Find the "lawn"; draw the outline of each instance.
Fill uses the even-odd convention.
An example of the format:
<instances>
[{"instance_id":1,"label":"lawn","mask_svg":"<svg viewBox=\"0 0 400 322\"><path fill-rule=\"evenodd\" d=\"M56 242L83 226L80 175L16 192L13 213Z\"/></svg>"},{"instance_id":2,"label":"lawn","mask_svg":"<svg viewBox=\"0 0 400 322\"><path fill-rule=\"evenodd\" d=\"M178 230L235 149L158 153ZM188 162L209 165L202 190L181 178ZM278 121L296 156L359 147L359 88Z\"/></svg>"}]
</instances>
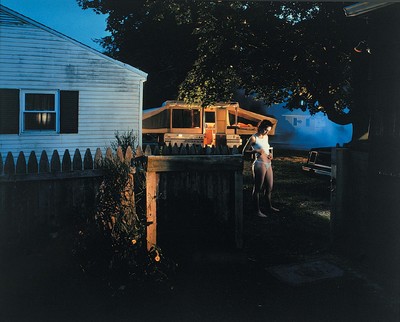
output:
<instances>
[{"instance_id":1,"label":"lawn","mask_svg":"<svg viewBox=\"0 0 400 322\"><path fill-rule=\"evenodd\" d=\"M263 257L268 262L279 262L292 261L296 258L322 252L329 248L330 218L330 177L311 176L301 170L302 163L306 162L307 152L303 151L284 151L275 151L273 163L274 178L273 203L281 211L277 214L271 215L265 219L252 216L251 193L252 189L251 166L251 161L246 160L244 166L244 204L245 226L245 245L248 251Z\"/></svg>"}]
</instances>

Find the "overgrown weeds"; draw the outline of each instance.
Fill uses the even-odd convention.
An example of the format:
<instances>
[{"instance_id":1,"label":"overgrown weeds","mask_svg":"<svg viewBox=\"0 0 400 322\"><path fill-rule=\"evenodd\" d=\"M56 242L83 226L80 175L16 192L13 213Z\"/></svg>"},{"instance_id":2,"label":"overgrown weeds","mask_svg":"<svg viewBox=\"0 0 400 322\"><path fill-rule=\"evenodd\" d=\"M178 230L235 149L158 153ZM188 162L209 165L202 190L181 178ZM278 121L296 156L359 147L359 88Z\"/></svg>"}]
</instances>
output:
<instances>
[{"instance_id":1,"label":"overgrown weeds","mask_svg":"<svg viewBox=\"0 0 400 322\"><path fill-rule=\"evenodd\" d=\"M97 195L97 206L94 213L84 218L79 226L79 230L74 249L74 253L83 272L101 280L114 292L125 291L142 285L149 284L163 286L168 285L174 270L174 263L163 255L162 251L157 245L153 245L149 252L147 248L146 231L146 214L143 202L145 185L143 181L145 177L144 171L139 162L133 167L130 161L122 161L117 157L110 159L106 159L103 166L104 176ZM129 144L124 148L128 149Z\"/></svg>"}]
</instances>

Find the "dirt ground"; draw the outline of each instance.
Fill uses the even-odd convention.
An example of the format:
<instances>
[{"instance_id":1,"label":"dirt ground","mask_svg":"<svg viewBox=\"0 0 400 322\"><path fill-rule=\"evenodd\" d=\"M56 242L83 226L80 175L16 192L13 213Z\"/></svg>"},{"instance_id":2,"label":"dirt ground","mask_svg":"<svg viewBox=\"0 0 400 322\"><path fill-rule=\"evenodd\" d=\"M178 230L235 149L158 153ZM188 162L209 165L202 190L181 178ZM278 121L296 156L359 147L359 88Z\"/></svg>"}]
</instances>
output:
<instances>
[{"instance_id":1,"label":"dirt ground","mask_svg":"<svg viewBox=\"0 0 400 322\"><path fill-rule=\"evenodd\" d=\"M275 156L274 167L276 181L273 197L276 206L282 211L265 219L252 216L251 205L251 184L250 161L245 161L244 180L244 248L239 250L222 237L221 243L202 241L179 242L180 247L169 251L177 265L176 273L167 287L155 289L148 287L110 292L101 281L83 274L76 262L71 251L73 239L71 231L68 227L47 238L37 240L14 251L2 248L0 268L0 321L302 321L400 321L398 301L395 297L387 293L364 273L363 268L331 251L329 231L329 179L308 176L301 172L301 163L305 161L305 153L282 153ZM296 284L291 283L272 274L272 269L311 261L328 262L342 271L340 276Z\"/></svg>"}]
</instances>

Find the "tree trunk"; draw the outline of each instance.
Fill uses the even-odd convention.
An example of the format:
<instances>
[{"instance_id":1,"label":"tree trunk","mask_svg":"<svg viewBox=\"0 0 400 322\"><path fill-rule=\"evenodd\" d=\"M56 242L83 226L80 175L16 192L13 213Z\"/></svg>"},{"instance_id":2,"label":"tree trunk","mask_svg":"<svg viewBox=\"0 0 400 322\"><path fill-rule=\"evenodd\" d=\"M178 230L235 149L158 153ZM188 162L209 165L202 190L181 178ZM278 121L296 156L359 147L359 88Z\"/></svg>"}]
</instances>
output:
<instances>
[{"instance_id":1,"label":"tree trunk","mask_svg":"<svg viewBox=\"0 0 400 322\"><path fill-rule=\"evenodd\" d=\"M370 63L370 54L362 52L364 53L355 53L352 60L353 78L352 85L354 90L353 97L354 106L351 111L352 117L353 128L352 143L362 140L367 140L369 133L369 127L371 111L370 96L370 72L371 68Z\"/></svg>"},{"instance_id":2,"label":"tree trunk","mask_svg":"<svg viewBox=\"0 0 400 322\"><path fill-rule=\"evenodd\" d=\"M370 59L369 54L365 53L354 54L352 61L353 77L352 81L353 93L353 104L350 108L350 113L341 113L333 108L334 104L331 96L327 95L326 98L326 102L322 102L324 106L328 106L332 108L326 108L328 119L335 123L343 125L352 124L353 126L353 130L351 143L355 143L361 141L365 141L368 139L370 119L371 111L369 98L370 87Z\"/></svg>"}]
</instances>

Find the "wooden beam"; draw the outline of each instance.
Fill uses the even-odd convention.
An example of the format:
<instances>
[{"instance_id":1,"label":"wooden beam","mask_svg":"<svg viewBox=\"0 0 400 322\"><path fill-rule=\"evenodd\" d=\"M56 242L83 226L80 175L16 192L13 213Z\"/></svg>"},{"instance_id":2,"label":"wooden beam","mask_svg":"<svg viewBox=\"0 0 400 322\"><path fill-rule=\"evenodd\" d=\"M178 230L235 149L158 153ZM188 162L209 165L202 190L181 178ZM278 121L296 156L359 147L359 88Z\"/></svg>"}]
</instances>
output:
<instances>
[{"instance_id":1,"label":"wooden beam","mask_svg":"<svg viewBox=\"0 0 400 322\"><path fill-rule=\"evenodd\" d=\"M80 178L97 177L101 177L105 175L103 169L94 169L96 170L72 171L67 172L45 173L34 173L20 174L6 175L0 176L0 182L12 182L33 181L43 181L47 180L49 181L71 179Z\"/></svg>"},{"instance_id":2,"label":"wooden beam","mask_svg":"<svg viewBox=\"0 0 400 322\"><path fill-rule=\"evenodd\" d=\"M240 250L243 246L243 171L235 171L235 187L234 185L235 193L235 239L236 245Z\"/></svg>"},{"instance_id":3,"label":"wooden beam","mask_svg":"<svg viewBox=\"0 0 400 322\"><path fill-rule=\"evenodd\" d=\"M188 171L232 171L243 170L243 160L241 155L180 155L178 156L148 156L147 171L152 172Z\"/></svg>"},{"instance_id":4,"label":"wooden beam","mask_svg":"<svg viewBox=\"0 0 400 322\"><path fill-rule=\"evenodd\" d=\"M157 209L157 205L158 183L159 177L156 172L146 172L146 210L147 232L147 248L148 252L157 242L156 236L157 224L157 215L156 211Z\"/></svg>"}]
</instances>

